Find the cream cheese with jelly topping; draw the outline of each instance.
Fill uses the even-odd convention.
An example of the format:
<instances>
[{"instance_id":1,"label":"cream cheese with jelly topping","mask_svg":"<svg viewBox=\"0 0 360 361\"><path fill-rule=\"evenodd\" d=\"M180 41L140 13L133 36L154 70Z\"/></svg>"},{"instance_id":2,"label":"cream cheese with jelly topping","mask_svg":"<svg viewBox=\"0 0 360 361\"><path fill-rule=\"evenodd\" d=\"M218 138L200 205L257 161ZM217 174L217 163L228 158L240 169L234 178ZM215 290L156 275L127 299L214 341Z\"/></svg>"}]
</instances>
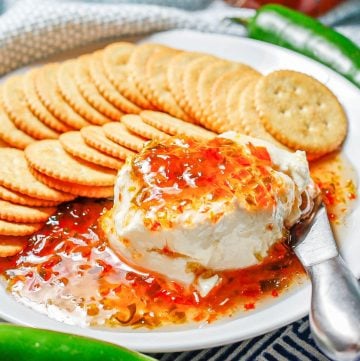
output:
<instances>
[{"instance_id":1,"label":"cream cheese with jelly topping","mask_svg":"<svg viewBox=\"0 0 360 361\"><path fill-rule=\"evenodd\" d=\"M234 133L228 132L212 140L200 141L189 138L172 138L161 143L152 142L141 152L128 160L119 173L115 186L114 207L102 220L102 225L112 247L126 262L142 270L155 272L194 288L204 297L221 280L216 271L244 268L260 263L272 245L286 237L288 229L301 218L304 212L308 212L316 191L310 176L305 153L300 151L293 153L283 150L263 141ZM304 210L303 199L308 205Z\"/></svg>"}]
</instances>

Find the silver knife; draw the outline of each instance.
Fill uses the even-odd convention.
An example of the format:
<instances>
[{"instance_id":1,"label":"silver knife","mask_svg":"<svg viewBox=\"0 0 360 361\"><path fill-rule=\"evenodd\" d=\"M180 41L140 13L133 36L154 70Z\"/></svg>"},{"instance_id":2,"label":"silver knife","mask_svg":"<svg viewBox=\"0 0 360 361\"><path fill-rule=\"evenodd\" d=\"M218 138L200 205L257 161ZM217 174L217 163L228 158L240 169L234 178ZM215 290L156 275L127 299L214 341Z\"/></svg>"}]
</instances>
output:
<instances>
[{"instance_id":1,"label":"silver knife","mask_svg":"<svg viewBox=\"0 0 360 361\"><path fill-rule=\"evenodd\" d=\"M312 285L311 308L309 318L312 335L319 349L331 359L342 361L353 360L360 360L360 287L358 281L347 267L339 254L327 215L325 206L321 203L317 211L308 220L293 227L291 231L291 244L297 256L309 275Z\"/></svg>"}]
</instances>

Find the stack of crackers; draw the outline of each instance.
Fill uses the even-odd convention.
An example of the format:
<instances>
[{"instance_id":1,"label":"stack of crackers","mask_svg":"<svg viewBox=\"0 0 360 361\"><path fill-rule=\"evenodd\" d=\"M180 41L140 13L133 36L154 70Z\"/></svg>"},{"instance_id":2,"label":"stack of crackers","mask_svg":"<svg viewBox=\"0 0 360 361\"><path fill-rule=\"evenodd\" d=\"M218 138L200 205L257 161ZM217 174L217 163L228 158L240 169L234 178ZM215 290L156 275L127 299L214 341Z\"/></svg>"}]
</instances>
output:
<instances>
[{"instance_id":1,"label":"stack of crackers","mask_svg":"<svg viewBox=\"0 0 360 361\"><path fill-rule=\"evenodd\" d=\"M22 250L28 236L41 228L44 223L55 211L59 203L70 201L79 196L99 198L112 196L116 174L127 157L141 150L145 142L152 140L162 140L174 135L209 139L225 131L232 130L263 139L290 150L305 149L310 159L316 159L339 148L345 137L347 129L346 116L335 95L325 86L313 78L298 72L283 70L263 75L248 65L226 60L207 54L183 51L156 44L135 44L120 42L108 46L102 50L60 63L52 63L6 79L0 86L0 139L3 143L0 155L0 257L10 256Z\"/></svg>"}]
</instances>

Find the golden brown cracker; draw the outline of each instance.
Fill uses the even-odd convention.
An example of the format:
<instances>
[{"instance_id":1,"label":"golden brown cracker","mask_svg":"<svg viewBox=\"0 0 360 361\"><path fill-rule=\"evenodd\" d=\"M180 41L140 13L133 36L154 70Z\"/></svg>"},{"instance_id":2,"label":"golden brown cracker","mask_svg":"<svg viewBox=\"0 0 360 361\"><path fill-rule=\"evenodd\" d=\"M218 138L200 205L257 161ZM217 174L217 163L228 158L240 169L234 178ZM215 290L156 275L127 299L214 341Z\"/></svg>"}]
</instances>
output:
<instances>
[{"instance_id":1,"label":"golden brown cracker","mask_svg":"<svg viewBox=\"0 0 360 361\"><path fill-rule=\"evenodd\" d=\"M330 152L338 148L344 140L347 130L347 120L343 109L335 95L325 86L317 80L307 75L298 72L287 70L280 70L269 74L258 82L255 92L255 104L266 128L277 140L293 149L300 149L315 154L322 154Z\"/></svg>"},{"instance_id":2,"label":"golden brown cracker","mask_svg":"<svg viewBox=\"0 0 360 361\"><path fill-rule=\"evenodd\" d=\"M34 233L42 228L44 224L42 223L21 223L11 222L3 220L0 220L0 236L25 236L30 235Z\"/></svg>"},{"instance_id":3,"label":"golden brown cracker","mask_svg":"<svg viewBox=\"0 0 360 361\"><path fill-rule=\"evenodd\" d=\"M87 197L92 198L104 198L113 197L114 190L114 186L92 186L82 185L74 183L61 181L57 179L55 179L33 169L32 171L34 176L41 182L52 188L56 189L60 191L71 193L75 196Z\"/></svg>"},{"instance_id":4,"label":"golden brown cracker","mask_svg":"<svg viewBox=\"0 0 360 361\"><path fill-rule=\"evenodd\" d=\"M157 44L146 43L138 45L132 52L129 58L128 62L128 66L130 77L143 95L147 99L149 104L145 109L156 109L156 105L152 103L150 98L151 90L149 84L146 80L146 65L149 58L154 54L164 49L171 49L164 46Z\"/></svg>"},{"instance_id":5,"label":"golden brown cracker","mask_svg":"<svg viewBox=\"0 0 360 361\"><path fill-rule=\"evenodd\" d=\"M52 201L48 201L30 197L21 193L13 191L5 187L1 186L0 187L0 199L11 202L16 204L28 206L43 207L52 207L57 205L61 202Z\"/></svg>"},{"instance_id":6,"label":"golden brown cracker","mask_svg":"<svg viewBox=\"0 0 360 361\"><path fill-rule=\"evenodd\" d=\"M180 119L171 116L165 113L153 111L142 111L140 115L144 122L170 135L179 136L187 136L197 138L206 139L210 139L216 136L217 134L213 132L207 130L200 126L186 122Z\"/></svg>"},{"instance_id":7,"label":"golden brown cracker","mask_svg":"<svg viewBox=\"0 0 360 361\"><path fill-rule=\"evenodd\" d=\"M60 64L52 63L53 64L48 64L40 68L35 75L35 86L38 95L44 105L53 115L55 117L73 129L79 129L90 124L66 102L59 92L57 86L57 72Z\"/></svg>"},{"instance_id":8,"label":"golden brown cracker","mask_svg":"<svg viewBox=\"0 0 360 361\"><path fill-rule=\"evenodd\" d=\"M213 114L211 105L212 101L212 87L216 80L226 72L230 70L240 70L240 69L244 72L253 70L251 68L243 64L227 61L220 60L216 62L210 63L204 67L199 76L197 87L197 95L199 102L201 110L197 116L197 118L200 124L208 127L211 123L213 119Z\"/></svg>"},{"instance_id":9,"label":"golden brown cracker","mask_svg":"<svg viewBox=\"0 0 360 361\"><path fill-rule=\"evenodd\" d=\"M139 115L129 115L122 116L121 122L132 132L144 138L148 139L163 140L169 138L169 135L148 124L145 123Z\"/></svg>"},{"instance_id":10,"label":"golden brown cracker","mask_svg":"<svg viewBox=\"0 0 360 361\"><path fill-rule=\"evenodd\" d=\"M189 122L194 122L183 110L178 104L170 90L167 84L166 71L172 58L180 52L166 48L159 50L150 57L146 64L146 80L150 93L145 94L147 97L158 109Z\"/></svg>"},{"instance_id":11,"label":"golden brown cracker","mask_svg":"<svg viewBox=\"0 0 360 361\"><path fill-rule=\"evenodd\" d=\"M15 256L25 249L28 243L28 237L24 237L12 236L1 235L0 238L0 258Z\"/></svg>"},{"instance_id":12,"label":"golden brown cracker","mask_svg":"<svg viewBox=\"0 0 360 361\"><path fill-rule=\"evenodd\" d=\"M77 59L75 66L75 81L79 90L81 94L90 105L100 113L112 120L119 120L123 112L118 109L104 98L97 88L90 75L89 66L91 55L84 55Z\"/></svg>"},{"instance_id":13,"label":"golden brown cracker","mask_svg":"<svg viewBox=\"0 0 360 361\"><path fill-rule=\"evenodd\" d=\"M30 171L30 168L25 158L24 152L20 150L9 148L0 148L0 184L9 189L31 197L50 201L61 202L72 200L73 196L69 194L52 189L41 183L36 180Z\"/></svg>"},{"instance_id":14,"label":"golden brown cracker","mask_svg":"<svg viewBox=\"0 0 360 361\"><path fill-rule=\"evenodd\" d=\"M29 136L29 135L18 129L10 119L0 103L0 139L6 142L9 146L14 147L20 149L24 149L28 145L35 141L35 139Z\"/></svg>"},{"instance_id":15,"label":"golden brown cracker","mask_svg":"<svg viewBox=\"0 0 360 361\"><path fill-rule=\"evenodd\" d=\"M208 120L206 127L210 129L216 129L218 132L221 124L225 123L229 120L226 115L226 111L228 94L232 86L233 86L241 79L249 74L248 72L241 69L236 69L234 70L230 70L226 72L217 79L213 84L211 88L211 116Z\"/></svg>"},{"instance_id":16,"label":"golden brown cracker","mask_svg":"<svg viewBox=\"0 0 360 361\"><path fill-rule=\"evenodd\" d=\"M2 87L2 101L7 114L16 127L35 139L46 139L57 138L59 134L44 124L32 113L27 104L23 90L22 76L12 76L5 81Z\"/></svg>"},{"instance_id":17,"label":"golden brown cracker","mask_svg":"<svg viewBox=\"0 0 360 361\"><path fill-rule=\"evenodd\" d=\"M73 131L60 135L59 139L63 147L67 152L73 156L84 160L94 164L109 168L119 170L124 163L120 160L105 154L87 145L81 135L80 131Z\"/></svg>"},{"instance_id":18,"label":"golden brown cracker","mask_svg":"<svg viewBox=\"0 0 360 361\"><path fill-rule=\"evenodd\" d=\"M92 147L102 152L119 159L125 159L129 156L133 155L135 153L130 150L114 142L107 138L102 127L94 126L89 126L81 129L81 134L87 144Z\"/></svg>"},{"instance_id":19,"label":"golden brown cracker","mask_svg":"<svg viewBox=\"0 0 360 361\"><path fill-rule=\"evenodd\" d=\"M31 167L53 178L68 182L85 185L94 186L108 186L114 184L116 172L108 168L101 167L71 156L63 148L59 140L43 140L29 145L25 150L25 155Z\"/></svg>"},{"instance_id":20,"label":"golden brown cracker","mask_svg":"<svg viewBox=\"0 0 360 361\"><path fill-rule=\"evenodd\" d=\"M169 63L167 67L166 74L167 85L173 96L181 108L184 103L183 78L184 71L187 65L195 59L203 56L204 54L196 52L188 52L184 51L179 53L172 58Z\"/></svg>"},{"instance_id":21,"label":"golden brown cracker","mask_svg":"<svg viewBox=\"0 0 360 361\"><path fill-rule=\"evenodd\" d=\"M239 129L243 129L244 133L250 136L268 141L276 146L281 148L285 148L285 146L276 140L265 128L256 109L255 104L255 88L257 84L258 80L254 80L248 84L244 90L241 94L239 102L239 118L238 118L241 124Z\"/></svg>"},{"instance_id":22,"label":"golden brown cracker","mask_svg":"<svg viewBox=\"0 0 360 361\"><path fill-rule=\"evenodd\" d=\"M203 69L210 64L219 60L219 59L209 55L204 55L204 56L197 58L192 61L185 67L183 77L183 85L182 83L184 97L180 104L180 105L196 122L200 122L198 118L201 113L201 105L199 101L198 96L197 88L200 75Z\"/></svg>"},{"instance_id":23,"label":"golden brown cracker","mask_svg":"<svg viewBox=\"0 0 360 361\"><path fill-rule=\"evenodd\" d=\"M103 127L106 137L114 142L119 144L125 147L135 151L140 151L143 147L146 140L130 132L124 125L119 122L112 122L104 125Z\"/></svg>"},{"instance_id":24,"label":"golden brown cracker","mask_svg":"<svg viewBox=\"0 0 360 361\"><path fill-rule=\"evenodd\" d=\"M225 112L226 118L222 119L221 118L222 122L217 122L213 124L213 128L218 127L218 131L219 133L230 130L241 132L245 131L242 126L240 111L239 112L240 98L242 93L246 87L250 82L255 81L261 76L253 74L249 74L239 79L235 84L234 84L229 88L227 99Z\"/></svg>"},{"instance_id":25,"label":"golden brown cracker","mask_svg":"<svg viewBox=\"0 0 360 361\"><path fill-rule=\"evenodd\" d=\"M130 75L128 64L129 59L132 53L137 48L134 44L123 42L119 42L107 46L104 50L102 59L105 72L108 78L119 92L125 97L138 106L138 107L147 109L151 106L150 102L146 99L137 87Z\"/></svg>"},{"instance_id":26,"label":"golden brown cracker","mask_svg":"<svg viewBox=\"0 0 360 361\"><path fill-rule=\"evenodd\" d=\"M0 135L0 147L2 148L6 147L4 148L9 147L11 147L11 145L7 143L3 140L1 138L1 133Z\"/></svg>"},{"instance_id":27,"label":"golden brown cracker","mask_svg":"<svg viewBox=\"0 0 360 361\"><path fill-rule=\"evenodd\" d=\"M26 223L37 223L45 221L56 211L56 207L32 207L20 205L15 204L4 200L0 200L0 219L11 222Z\"/></svg>"},{"instance_id":28,"label":"golden brown cracker","mask_svg":"<svg viewBox=\"0 0 360 361\"><path fill-rule=\"evenodd\" d=\"M102 95L105 99L123 112L128 113L138 114L142 109L122 95L111 82L106 75L102 59L103 57L103 51L99 51L91 55L89 62L89 67L90 75L97 88Z\"/></svg>"},{"instance_id":29,"label":"golden brown cracker","mask_svg":"<svg viewBox=\"0 0 360 361\"><path fill-rule=\"evenodd\" d=\"M77 59L73 59L63 62L59 67L57 73L57 81L58 89L63 97L72 108L79 114L90 123L100 125L104 124L110 121L108 117L102 114L95 109L85 100L80 91L75 81Z\"/></svg>"},{"instance_id":30,"label":"golden brown cracker","mask_svg":"<svg viewBox=\"0 0 360 361\"><path fill-rule=\"evenodd\" d=\"M37 93L35 85L35 81L36 73L41 70L37 69L32 69L25 74L23 78L23 89L26 101L29 108L37 118L47 126L57 132L62 133L70 130L74 128L72 128L55 117L48 110L41 101Z\"/></svg>"},{"instance_id":31,"label":"golden brown cracker","mask_svg":"<svg viewBox=\"0 0 360 361\"><path fill-rule=\"evenodd\" d=\"M235 63L221 59L206 63L204 67L200 71L198 75L197 90L197 97L199 101L200 106L199 113L196 115L202 125L208 116L207 113L212 113L211 105L209 108L209 104L211 104L211 90L213 85L220 76L229 71L233 70L237 70L237 66L234 66L236 63Z\"/></svg>"}]
</instances>

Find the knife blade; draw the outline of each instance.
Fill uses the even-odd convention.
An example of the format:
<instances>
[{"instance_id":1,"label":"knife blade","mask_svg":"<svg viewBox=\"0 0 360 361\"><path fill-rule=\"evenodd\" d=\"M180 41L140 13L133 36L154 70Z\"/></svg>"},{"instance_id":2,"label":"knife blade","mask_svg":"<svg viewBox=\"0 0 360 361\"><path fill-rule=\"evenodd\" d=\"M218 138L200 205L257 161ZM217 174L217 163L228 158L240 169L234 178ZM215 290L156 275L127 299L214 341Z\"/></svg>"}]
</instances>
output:
<instances>
[{"instance_id":1,"label":"knife blade","mask_svg":"<svg viewBox=\"0 0 360 361\"><path fill-rule=\"evenodd\" d=\"M321 203L316 213L314 211L312 218L306 221L293 230L292 231L293 237L295 236L296 241L293 245L293 250L305 268L334 257L338 255L338 249L333 234L327 215L325 206Z\"/></svg>"}]
</instances>

